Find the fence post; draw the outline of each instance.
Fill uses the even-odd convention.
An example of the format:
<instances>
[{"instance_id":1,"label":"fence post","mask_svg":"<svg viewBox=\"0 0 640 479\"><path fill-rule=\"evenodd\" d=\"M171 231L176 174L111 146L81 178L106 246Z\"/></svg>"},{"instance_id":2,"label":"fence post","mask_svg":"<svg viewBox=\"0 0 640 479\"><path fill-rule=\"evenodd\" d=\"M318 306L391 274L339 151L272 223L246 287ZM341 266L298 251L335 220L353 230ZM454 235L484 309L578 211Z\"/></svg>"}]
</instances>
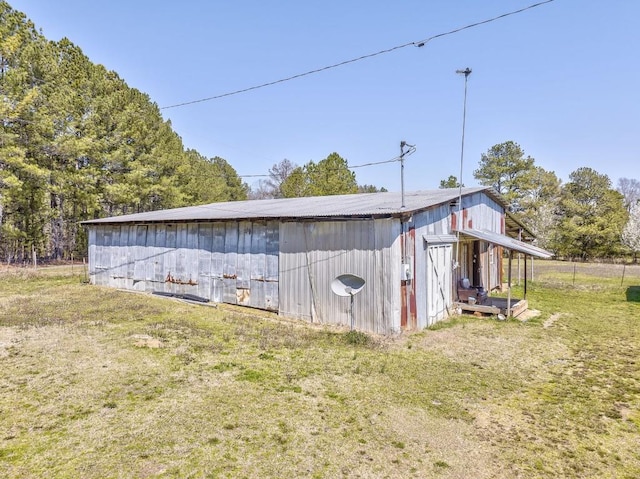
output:
<instances>
[{"instance_id":1,"label":"fence post","mask_svg":"<svg viewBox=\"0 0 640 479\"><path fill-rule=\"evenodd\" d=\"M623 266L623 269L621 282L621 286L623 286L624 279L626 267L626 262Z\"/></svg>"}]
</instances>

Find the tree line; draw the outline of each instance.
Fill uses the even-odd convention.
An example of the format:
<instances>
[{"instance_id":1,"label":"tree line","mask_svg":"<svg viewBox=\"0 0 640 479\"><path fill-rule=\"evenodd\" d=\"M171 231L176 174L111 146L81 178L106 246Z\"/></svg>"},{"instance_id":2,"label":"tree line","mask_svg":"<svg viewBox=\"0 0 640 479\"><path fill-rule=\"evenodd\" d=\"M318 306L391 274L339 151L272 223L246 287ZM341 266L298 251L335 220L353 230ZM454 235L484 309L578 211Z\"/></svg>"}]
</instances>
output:
<instances>
[{"instance_id":1,"label":"tree line","mask_svg":"<svg viewBox=\"0 0 640 479\"><path fill-rule=\"evenodd\" d=\"M272 166L266 179L250 188L223 157L208 158L191 149L186 149L169 122L164 120L157 105L145 94L129 86L116 73L93 63L67 38L49 42L22 13L12 9L7 2L0 0L0 261L21 262L36 257L55 259L79 258L86 253L86 235L80 223L88 219L222 201L326 195L386 191L374 185L359 185L346 160L334 152L321 161L298 165L286 159ZM614 190L608 177L588 168L578 168L564 185L553 172L542 169L513 140L493 146L482 156L474 176L481 184L491 186L504 196L511 212L522 217L538 237L539 245L565 258L584 258L611 256L640 251L640 184L637 180L622 178ZM458 187L457 177L451 176L440 183L441 187Z\"/></svg>"},{"instance_id":2,"label":"tree line","mask_svg":"<svg viewBox=\"0 0 640 479\"><path fill-rule=\"evenodd\" d=\"M494 146L481 156L479 166L474 172L474 177L483 185L492 186L505 198L510 212L522 218L536 236L540 246L553 252L560 258L584 260L594 258L618 257L632 253L635 259L640 249L640 180L620 178L615 189L608 176L588 167L581 167L570 173L568 182L563 184L554 172L535 165L535 159L526 155L520 146L511 140ZM450 187L456 181L455 176L441 182L441 187Z\"/></svg>"},{"instance_id":3,"label":"tree line","mask_svg":"<svg viewBox=\"0 0 640 479\"><path fill-rule=\"evenodd\" d=\"M321 161L298 166L285 160L270 170L269 180L261 182L253 191L224 158L208 158L191 149L186 149L169 122L164 120L157 105L145 94L129 86L114 72L93 63L70 40L48 41L24 14L15 10L5 1L0 1L0 260L11 262L27 261L33 257L59 259L83 256L86 250L85 230L79 225L83 220L190 205L255 198L301 196L379 191L371 185L359 186L345 159L334 153Z\"/></svg>"}]
</instances>

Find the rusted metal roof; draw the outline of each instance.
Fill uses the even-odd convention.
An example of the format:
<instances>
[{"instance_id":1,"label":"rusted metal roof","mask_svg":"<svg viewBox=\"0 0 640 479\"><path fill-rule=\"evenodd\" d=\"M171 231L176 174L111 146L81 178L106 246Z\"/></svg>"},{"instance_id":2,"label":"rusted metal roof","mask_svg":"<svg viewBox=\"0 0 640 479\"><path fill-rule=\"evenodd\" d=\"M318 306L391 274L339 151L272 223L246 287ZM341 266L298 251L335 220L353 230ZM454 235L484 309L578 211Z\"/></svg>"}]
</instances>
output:
<instances>
[{"instance_id":1,"label":"rusted metal roof","mask_svg":"<svg viewBox=\"0 0 640 479\"><path fill-rule=\"evenodd\" d=\"M455 188L408 192L404 194L405 205L403 209L401 193L389 192L279 199L252 200L215 203L197 206L163 210L91 220L82 223L88 224L143 223L167 222L263 219L308 219L334 217L374 217L395 216L424 210L443 203L457 201L460 191ZM498 200L500 204L504 204L495 191L487 187L462 188L462 196L484 191L492 198Z\"/></svg>"}]
</instances>

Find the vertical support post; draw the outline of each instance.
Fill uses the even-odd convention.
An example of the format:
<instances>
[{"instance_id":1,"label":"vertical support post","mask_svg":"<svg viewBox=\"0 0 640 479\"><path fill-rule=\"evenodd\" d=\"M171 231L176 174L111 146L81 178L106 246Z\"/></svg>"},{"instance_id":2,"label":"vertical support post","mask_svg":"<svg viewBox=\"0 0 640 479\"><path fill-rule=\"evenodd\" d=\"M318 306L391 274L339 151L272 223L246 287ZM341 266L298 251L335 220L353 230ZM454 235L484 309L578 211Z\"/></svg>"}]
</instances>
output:
<instances>
[{"instance_id":1,"label":"vertical support post","mask_svg":"<svg viewBox=\"0 0 640 479\"><path fill-rule=\"evenodd\" d=\"M401 208L404 209L405 207L405 200L404 179L404 154L405 156L404 148L406 144L406 142L401 140L400 145L400 150L401 178Z\"/></svg>"},{"instance_id":2,"label":"vertical support post","mask_svg":"<svg viewBox=\"0 0 640 479\"><path fill-rule=\"evenodd\" d=\"M528 298L527 297L527 256L525 253L524 258L524 299Z\"/></svg>"},{"instance_id":3,"label":"vertical support post","mask_svg":"<svg viewBox=\"0 0 640 479\"><path fill-rule=\"evenodd\" d=\"M461 139L460 171L458 182L459 193L458 204L458 217L456 222L457 236L456 259L460 267L460 231L463 227L462 216L462 189L463 183L462 183L464 152L466 118L467 88L468 76L473 72L468 66L465 70L457 70L456 74L464 74L464 89L463 112L462 132Z\"/></svg>"},{"instance_id":4,"label":"vertical support post","mask_svg":"<svg viewBox=\"0 0 640 479\"><path fill-rule=\"evenodd\" d=\"M512 250L509 250L509 266L508 285L507 306L507 317L511 317L511 272L512 258L513 254Z\"/></svg>"},{"instance_id":5,"label":"vertical support post","mask_svg":"<svg viewBox=\"0 0 640 479\"><path fill-rule=\"evenodd\" d=\"M354 294L352 293L350 293L350 321L351 331L353 331L354 327L354 316L353 312L354 308Z\"/></svg>"}]
</instances>

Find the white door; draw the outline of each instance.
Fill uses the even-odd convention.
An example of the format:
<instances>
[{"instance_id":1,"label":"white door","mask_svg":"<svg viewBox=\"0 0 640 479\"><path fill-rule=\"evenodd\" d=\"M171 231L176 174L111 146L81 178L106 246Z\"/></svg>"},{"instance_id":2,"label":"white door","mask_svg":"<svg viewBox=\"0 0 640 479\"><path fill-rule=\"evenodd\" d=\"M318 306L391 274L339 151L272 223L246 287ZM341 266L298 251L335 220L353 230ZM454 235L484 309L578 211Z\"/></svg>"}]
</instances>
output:
<instances>
[{"instance_id":1,"label":"white door","mask_svg":"<svg viewBox=\"0 0 640 479\"><path fill-rule=\"evenodd\" d=\"M427 276L426 280L427 294L427 326L434 324L448 316L451 303L451 282L452 274L451 270L452 260L452 243L428 245L427 250Z\"/></svg>"}]
</instances>

